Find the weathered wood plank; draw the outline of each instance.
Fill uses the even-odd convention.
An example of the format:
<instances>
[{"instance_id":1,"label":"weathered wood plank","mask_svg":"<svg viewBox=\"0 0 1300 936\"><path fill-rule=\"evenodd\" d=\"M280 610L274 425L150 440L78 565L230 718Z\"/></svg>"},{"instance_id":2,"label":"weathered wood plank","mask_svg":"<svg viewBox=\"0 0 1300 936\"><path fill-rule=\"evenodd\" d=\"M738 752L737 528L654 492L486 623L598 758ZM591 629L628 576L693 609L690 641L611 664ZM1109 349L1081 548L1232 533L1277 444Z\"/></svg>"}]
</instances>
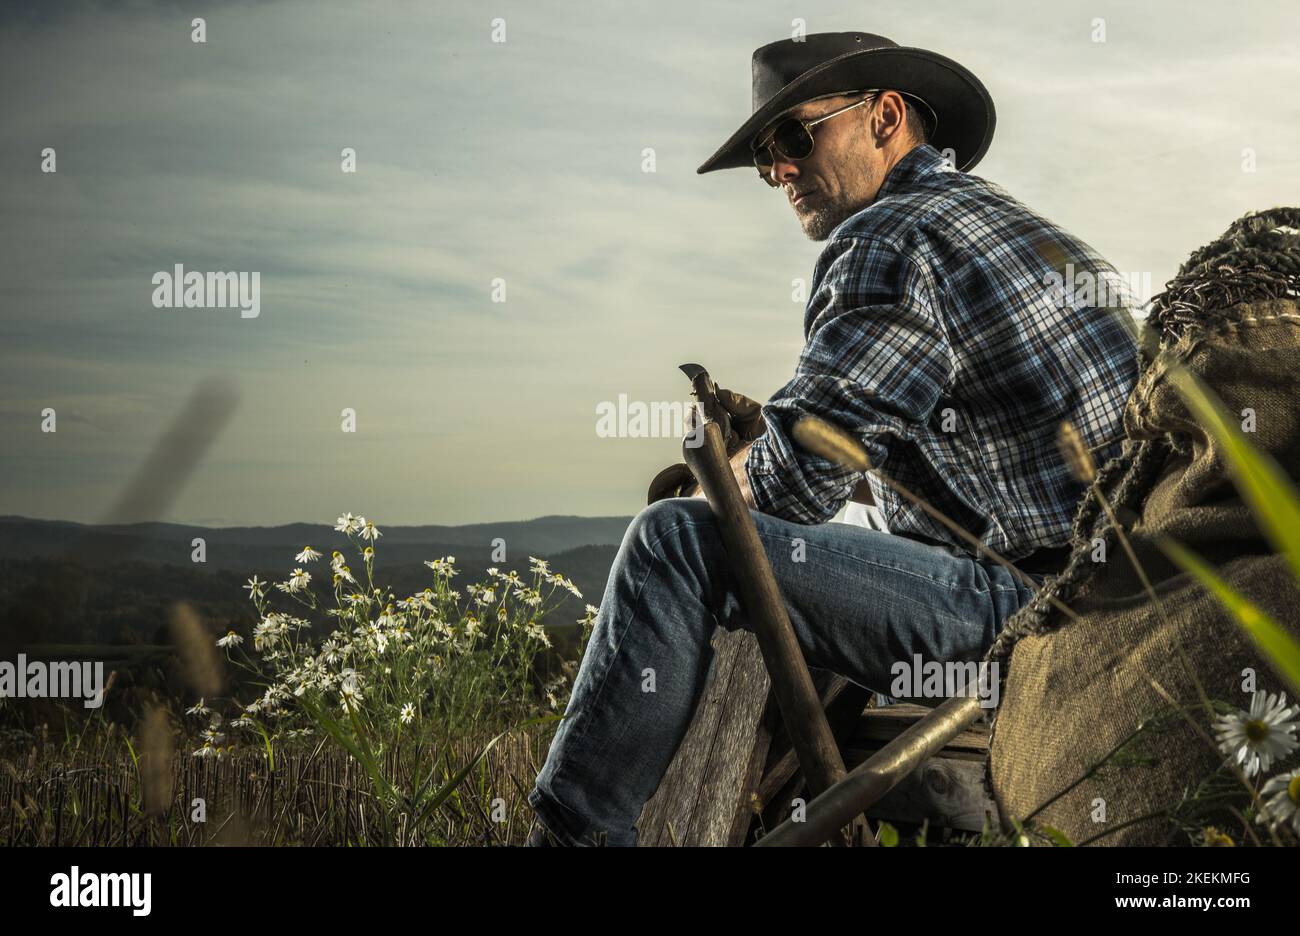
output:
<instances>
[{"instance_id":1,"label":"weathered wood plank","mask_svg":"<svg viewBox=\"0 0 1300 936\"><path fill-rule=\"evenodd\" d=\"M880 745L893 739L933 710L924 706L902 703L864 710L852 734L851 742L857 746L869 746L863 742L876 742ZM952 752L970 752L981 756L988 751L988 725L980 721L964 731L945 746L943 756L947 756Z\"/></svg>"},{"instance_id":2,"label":"weathered wood plank","mask_svg":"<svg viewBox=\"0 0 1300 936\"><path fill-rule=\"evenodd\" d=\"M856 724L866 705L871 693L842 677L824 670L814 670L813 675L834 737L841 748L856 731ZM777 725L773 727L774 737L763 778L755 791L763 807L780 797L782 791L798 773L799 787L803 785L798 762L783 725Z\"/></svg>"},{"instance_id":3,"label":"weathered wood plank","mask_svg":"<svg viewBox=\"0 0 1300 936\"><path fill-rule=\"evenodd\" d=\"M735 656L729 685L707 701L723 710L715 735L707 773L696 777L700 794L687 837L690 843L700 845L731 845L742 814L749 813L748 801L753 785L754 763L764 763L771 737L763 718L770 692L770 681L755 639L752 652L742 651Z\"/></svg>"},{"instance_id":4,"label":"weathered wood plank","mask_svg":"<svg viewBox=\"0 0 1300 936\"><path fill-rule=\"evenodd\" d=\"M769 685L756 638L750 632L719 630L714 640L715 656L710 678L692 722L673 761L637 824L639 844L647 846L687 845L727 845L734 840L743 798L747 800L753 785L754 763L763 764L770 736L762 724Z\"/></svg>"},{"instance_id":5,"label":"weathered wood plank","mask_svg":"<svg viewBox=\"0 0 1300 936\"><path fill-rule=\"evenodd\" d=\"M985 794L982 781L983 758L988 748L988 726L980 722L960 734L937 755L902 782L866 813L873 819L919 823L928 817L932 826L945 826L965 831L980 831L986 811L997 817L996 805ZM901 703L862 710L844 733L842 720L836 735L842 741L846 765L851 769L933 710L923 705ZM758 792L764 804L763 821L771 829L789 816L795 797L808 798L802 776L792 758L772 756Z\"/></svg>"}]
</instances>

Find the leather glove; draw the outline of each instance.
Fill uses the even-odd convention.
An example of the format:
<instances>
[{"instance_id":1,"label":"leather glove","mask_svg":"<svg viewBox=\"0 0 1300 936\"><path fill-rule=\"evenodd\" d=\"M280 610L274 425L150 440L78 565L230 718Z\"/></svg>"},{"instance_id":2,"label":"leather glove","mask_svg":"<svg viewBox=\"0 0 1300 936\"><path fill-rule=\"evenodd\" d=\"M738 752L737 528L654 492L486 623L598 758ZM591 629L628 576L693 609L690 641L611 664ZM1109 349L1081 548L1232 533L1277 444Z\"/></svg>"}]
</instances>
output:
<instances>
[{"instance_id":1,"label":"leather glove","mask_svg":"<svg viewBox=\"0 0 1300 936\"><path fill-rule=\"evenodd\" d=\"M741 448L762 436L766 430L766 424L761 412L762 404L746 396L718 386L717 395L719 402L728 414L731 430L726 445L727 456L731 459ZM659 472L651 482L647 494L647 505L668 497L692 497L699 489L693 474L685 463L677 463ZM687 431L694 431L696 411L693 406L687 413Z\"/></svg>"},{"instance_id":2,"label":"leather glove","mask_svg":"<svg viewBox=\"0 0 1300 936\"><path fill-rule=\"evenodd\" d=\"M662 470L652 479L647 494L647 506L665 498L692 496L698 487L692 472L685 463L677 463Z\"/></svg>"},{"instance_id":3,"label":"leather glove","mask_svg":"<svg viewBox=\"0 0 1300 936\"><path fill-rule=\"evenodd\" d=\"M727 444L728 457L732 456L743 446L756 440L766 432L766 424L762 414L762 404L753 399L720 386L717 391L718 400L729 414L733 435Z\"/></svg>"}]
</instances>

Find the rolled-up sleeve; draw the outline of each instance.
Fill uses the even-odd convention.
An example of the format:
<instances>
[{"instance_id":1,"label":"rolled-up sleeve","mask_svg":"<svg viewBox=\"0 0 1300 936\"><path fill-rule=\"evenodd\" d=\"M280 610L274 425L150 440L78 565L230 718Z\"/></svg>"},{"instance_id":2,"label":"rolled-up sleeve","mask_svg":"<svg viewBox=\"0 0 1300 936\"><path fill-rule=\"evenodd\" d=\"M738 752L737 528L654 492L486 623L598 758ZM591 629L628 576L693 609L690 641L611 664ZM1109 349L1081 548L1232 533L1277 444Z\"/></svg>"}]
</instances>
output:
<instances>
[{"instance_id":1,"label":"rolled-up sleeve","mask_svg":"<svg viewBox=\"0 0 1300 936\"><path fill-rule=\"evenodd\" d=\"M833 422L856 436L866 447L873 466L884 466L893 440L910 438L930 417L953 374L951 348L922 271L904 252L869 237L853 234L830 243L819 258L805 320L805 344L793 378L773 395L762 409L767 431L750 448L745 468L758 510L798 523L820 524L834 517L863 475L802 450L789 435L796 418L809 413Z\"/></svg>"}]
</instances>

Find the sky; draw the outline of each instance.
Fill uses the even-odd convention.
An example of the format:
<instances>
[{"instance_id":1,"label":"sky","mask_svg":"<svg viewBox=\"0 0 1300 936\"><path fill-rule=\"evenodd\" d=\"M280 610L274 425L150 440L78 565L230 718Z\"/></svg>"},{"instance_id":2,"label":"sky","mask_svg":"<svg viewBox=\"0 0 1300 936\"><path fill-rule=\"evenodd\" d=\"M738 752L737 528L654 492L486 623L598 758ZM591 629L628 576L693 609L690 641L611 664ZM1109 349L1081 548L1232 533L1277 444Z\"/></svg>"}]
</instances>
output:
<instances>
[{"instance_id":1,"label":"sky","mask_svg":"<svg viewBox=\"0 0 1300 936\"><path fill-rule=\"evenodd\" d=\"M1287 3L1087 2L594 2L514 0L426 2L8 3L0 15L0 211L0 513L64 520L161 519L217 526L328 521L348 510L387 524L495 522L549 515L631 515L643 506L649 478L681 456L677 437L602 437L597 408L618 401L687 401L689 388L677 365L698 361L723 385L763 401L791 377L803 343L803 307L792 282L809 278L822 245L805 239L786 200L744 169L697 175L694 170L749 116L751 51L804 25L807 32L865 30L951 56L979 75L997 104L997 132L977 172L1102 251L1122 273L1148 274L1157 292L1184 257L1246 211L1296 202L1299 182L1296 16ZM223 387L233 409L158 517L112 514L122 492L202 383ZM257 271L261 309L155 307L153 275L179 264L196 271ZM193 17L205 18L205 42L193 42ZM41 431L46 409L54 410L56 432ZM42 172L45 150L53 148L56 172ZM344 148L355 151L355 172L344 172Z\"/></svg>"}]
</instances>

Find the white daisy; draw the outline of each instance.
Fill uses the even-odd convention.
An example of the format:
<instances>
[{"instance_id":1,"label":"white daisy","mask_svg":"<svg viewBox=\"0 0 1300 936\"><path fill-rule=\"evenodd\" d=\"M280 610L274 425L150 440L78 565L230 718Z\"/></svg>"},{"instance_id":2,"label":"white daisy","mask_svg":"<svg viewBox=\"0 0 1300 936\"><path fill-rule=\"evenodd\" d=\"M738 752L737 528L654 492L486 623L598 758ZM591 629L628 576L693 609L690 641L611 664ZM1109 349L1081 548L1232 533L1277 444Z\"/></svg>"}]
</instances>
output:
<instances>
[{"instance_id":1,"label":"white daisy","mask_svg":"<svg viewBox=\"0 0 1300 936\"><path fill-rule=\"evenodd\" d=\"M357 526L357 518L348 512L338 518L336 522L335 531L347 533L351 532Z\"/></svg>"},{"instance_id":2,"label":"white daisy","mask_svg":"<svg viewBox=\"0 0 1300 936\"><path fill-rule=\"evenodd\" d=\"M1283 773L1268 780L1260 790L1261 798L1265 800L1263 809L1257 817L1256 822L1266 822L1274 826L1285 823L1289 821L1296 834L1300 836L1300 767L1287 773Z\"/></svg>"},{"instance_id":3,"label":"white daisy","mask_svg":"<svg viewBox=\"0 0 1300 936\"><path fill-rule=\"evenodd\" d=\"M373 522L361 518L361 527L360 534L362 538L372 542L382 535Z\"/></svg>"},{"instance_id":4,"label":"white daisy","mask_svg":"<svg viewBox=\"0 0 1300 936\"><path fill-rule=\"evenodd\" d=\"M227 648L240 645L243 641L243 637L231 629L226 635L218 639L216 643L220 647Z\"/></svg>"},{"instance_id":5,"label":"white daisy","mask_svg":"<svg viewBox=\"0 0 1300 936\"><path fill-rule=\"evenodd\" d=\"M278 614L274 612L254 626L253 633L254 649L259 652L274 648L284 630Z\"/></svg>"},{"instance_id":6,"label":"white daisy","mask_svg":"<svg viewBox=\"0 0 1300 936\"><path fill-rule=\"evenodd\" d=\"M186 715L205 716L209 715L211 710L205 705L205 700L202 697L196 704L186 710Z\"/></svg>"},{"instance_id":7,"label":"white daisy","mask_svg":"<svg viewBox=\"0 0 1300 936\"><path fill-rule=\"evenodd\" d=\"M436 573L450 577L454 576L459 573L454 568L454 557L447 557L429 561L425 561L425 565L432 569Z\"/></svg>"},{"instance_id":8,"label":"white daisy","mask_svg":"<svg viewBox=\"0 0 1300 936\"><path fill-rule=\"evenodd\" d=\"M1248 777L1267 771L1272 763L1289 755L1297 746L1295 717L1300 711L1300 707L1287 707L1285 693L1275 695L1257 691L1253 694L1249 713L1239 710L1230 714L1218 716L1215 727L1220 750L1240 766Z\"/></svg>"},{"instance_id":9,"label":"white daisy","mask_svg":"<svg viewBox=\"0 0 1300 936\"><path fill-rule=\"evenodd\" d=\"M322 554L318 551L307 545L300 553L295 556L295 560L299 562L312 562L319 558Z\"/></svg>"},{"instance_id":10,"label":"white daisy","mask_svg":"<svg viewBox=\"0 0 1300 936\"><path fill-rule=\"evenodd\" d=\"M363 696L355 678L351 677L343 680L339 688L341 703L344 711L357 711Z\"/></svg>"},{"instance_id":11,"label":"white daisy","mask_svg":"<svg viewBox=\"0 0 1300 936\"><path fill-rule=\"evenodd\" d=\"M243 588L250 591L250 597L255 599L263 595L266 583L259 580L255 574L247 583Z\"/></svg>"},{"instance_id":12,"label":"white daisy","mask_svg":"<svg viewBox=\"0 0 1300 936\"><path fill-rule=\"evenodd\" d=\"M572 580L562 576L557 576L558 583L575 597L582 599L583 595Z\"/></svg>"},{"instance_id":13,"label":"white daisy","mask_svg":"<svg viewBox=\"0 0 1300 936\"><path fill-rule=\"evenodd\" d=\"M402 708L400 714L400 719L403 724L409 724L414 720L415 714L415 710L413 704L408 702Z\"/></svg>"}]
</instances>

